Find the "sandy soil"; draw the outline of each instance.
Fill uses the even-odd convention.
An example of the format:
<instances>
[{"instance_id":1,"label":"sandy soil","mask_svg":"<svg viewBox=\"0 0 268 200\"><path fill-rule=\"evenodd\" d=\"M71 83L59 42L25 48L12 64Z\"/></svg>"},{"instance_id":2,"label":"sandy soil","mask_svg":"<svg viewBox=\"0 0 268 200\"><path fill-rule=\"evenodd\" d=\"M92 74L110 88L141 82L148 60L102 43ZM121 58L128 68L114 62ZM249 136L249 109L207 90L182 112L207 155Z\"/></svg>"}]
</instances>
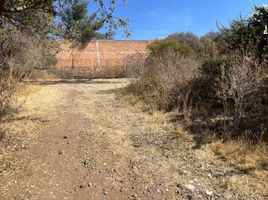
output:
<instances>
[{"instance_id":1,"label":"sandy soil","mask_svg":"<svg viewBox=\"0 0 268 200\"><path fill-rule=\"evenodd\" d=\"M192 149L195 144L192 138L182 130L181 126L176 126L170 122L168 114L157 112L145 113L137 106L132 107L120 99L117 94L117 90L129 84L126 79L109 79L111 80L45 82L30 86L35 90L28 98L21 112L12 120L7 120L6 125L10 127L8 132L2 139L0 143L1 152L0 163L0 199L79 199L84 200L96 199L197 199L268 199L267 192L252 188L246 174L241 174L233 167L216 156L208 148ZM234 187L230 183L231 179L234 185L241 185L249 188L246 192Z\"/></svg>"}]
</instances>

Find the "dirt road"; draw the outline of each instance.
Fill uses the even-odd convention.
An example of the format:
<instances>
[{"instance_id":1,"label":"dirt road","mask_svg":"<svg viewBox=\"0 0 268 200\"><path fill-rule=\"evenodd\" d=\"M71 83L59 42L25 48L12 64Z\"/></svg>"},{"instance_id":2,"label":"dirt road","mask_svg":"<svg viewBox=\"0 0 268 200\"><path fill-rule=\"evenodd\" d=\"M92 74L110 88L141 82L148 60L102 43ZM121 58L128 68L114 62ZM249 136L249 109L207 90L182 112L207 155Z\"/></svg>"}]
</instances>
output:
<instances>
[{"instance_id":1,"label":"dirt road","mask_svg":"<svg viewBox=\"0 0 268 200\"><path fill-rule=\"evenodd\" d=\"M120 199L241 199L253 197L258 197L258 191L243 196L229 187L228 180L237 178L241 180L235 169L228 166L211 152L205 149L193 150L194 141L183 132L181 128L170 123L168 115L159 112L149 113L142 112L139 106L132 107L117 97L117 89L124 87L128 82L123 79L116 79L112 80L104 80L42 83L35 87L36 91L30 94L22 110L12 122L8 121L11 127L9 133L2 139L1 144L0 199L79 199L83 200ZM17 135L15 140L15 131Z\"/></svg>"}]
</instances>

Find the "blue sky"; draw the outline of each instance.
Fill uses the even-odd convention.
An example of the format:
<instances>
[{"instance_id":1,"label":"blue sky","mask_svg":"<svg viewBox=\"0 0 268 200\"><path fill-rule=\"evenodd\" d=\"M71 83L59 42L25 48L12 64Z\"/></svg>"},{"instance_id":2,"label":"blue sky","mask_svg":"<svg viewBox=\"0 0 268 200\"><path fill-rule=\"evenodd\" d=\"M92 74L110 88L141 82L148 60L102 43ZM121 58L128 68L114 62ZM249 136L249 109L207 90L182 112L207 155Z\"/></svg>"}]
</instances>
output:
<instances>
[{"instance_id":1,"label":"blue sky","mask_svg":"<svg viewBox=\"0 0 268 200\"><path fill-rule=\"evenodd\" d=\"M174 32L190 31L200 36L210 31L217 31L216 21L220 22L224 25L228 25L231 20L237 18L239 15L246 16L252 12L252 5L260 5L268 2L267 0L128 0L128 7L123 6L122 0L117 0L118 4L116 14L118 16L129 18L130 22L130 29L132 33L128 38L124 37L122 31L118 31L114 39L126 39L143 40L161 38L165 37Z\"/></svg>"}]
</instances>

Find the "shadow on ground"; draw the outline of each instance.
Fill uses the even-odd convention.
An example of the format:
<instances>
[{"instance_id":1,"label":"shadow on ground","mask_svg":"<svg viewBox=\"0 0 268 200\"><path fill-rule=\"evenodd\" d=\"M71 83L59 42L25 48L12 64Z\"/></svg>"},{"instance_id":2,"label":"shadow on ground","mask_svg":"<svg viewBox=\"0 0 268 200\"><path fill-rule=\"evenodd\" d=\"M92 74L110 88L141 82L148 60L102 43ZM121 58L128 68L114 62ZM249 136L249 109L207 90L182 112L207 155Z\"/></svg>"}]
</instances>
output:
<instances>
[{"instance_id":1,"label":"shadow on ground","mask_svg":"<svg viewBox=\"0 0 268 200\"><path fill-rule=\"evenodd\" d=\"M35 85L51 85L68 84L113 84L122 83L119 81L112 81L108 79L107 80L97 79L62 79L60 80L52 80L46 81L40 80L42 81L37 80L33 80L23 81L23 83Z\"/></svg>"},{"instance_id":2,"label":"shadow on ground","mask_svg":"<svg viewBox=\"0 0 268 200\"><path fill-rule=\"evenodd\" d=\"M115 89L101 90L95 93L98 94L102 94L100 95L109 94L122 94L124 91L124 89L120 88L115 88Z\"/></svg>"},{"instance_id":3,"label":"shadow on ground","mask_svg":"<svg viewBox=\"0 0 268 200\"><path fill-rule=\"evenodd\" d=\"M30 115L26 116L18 117L12 117L2 120L2 122L13 122L22 121L26 120L37 121L45 123L45 122L49 122L51 120L47 120L40 117L33 117Z\"/></svg>"}]
</instances>

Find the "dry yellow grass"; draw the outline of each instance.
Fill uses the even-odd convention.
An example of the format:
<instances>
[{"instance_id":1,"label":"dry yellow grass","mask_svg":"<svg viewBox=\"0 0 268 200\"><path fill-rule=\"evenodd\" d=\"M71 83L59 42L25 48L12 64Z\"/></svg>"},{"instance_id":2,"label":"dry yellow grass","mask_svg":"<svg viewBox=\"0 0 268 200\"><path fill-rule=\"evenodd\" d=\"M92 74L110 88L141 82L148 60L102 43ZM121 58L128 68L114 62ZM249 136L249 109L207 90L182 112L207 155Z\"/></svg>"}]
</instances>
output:
<instances>
[{"instance_id":1,"label":"dry yellow grass","mask_svg":"<svg viewBox=\"0 0 268 200\"><path fill-rule=\"evenodd\" d=\"M223 142L217 142L212 145L212 149L223 158L227 160L237 167L242 171L249 172L253 170L261 170L265 168L267 168L268 162L268 152L267 145L265 144L248 145L244 143L235 141L231 141L233 142L221 143Z\"/></svg>"},{"instance_id":2,"label":"dry yellow grass","mask_svg":"<svg viewBox=\"0 0 268 200\"><path fill-rule=\"evenodd\" d=\"M20 86L20 87L17 93L17 96L21 97L26 96L28 96L34 94L42 89L41 88L40 86L28 85L24 85Z\"/></svg>"},{"instance_id":3,"label":"dry yellow grass","mask_svg":"<svg viewBox=\"0 0 268 200\"><path fill-rule=\"evenodd\" d=\"M261 143L254 145L249 145L241 142L235 141L225 143L219 142L211 144L211 146L215 153L239 170L243 173L229 177L227 181L227 187L238 191L245 192L252 191L252 187L256 193L267 193L268 185L268 150L266 144Z\"/></svg>"},{"instance_id":4,"label":"dry yellow grass","mask_svg":"<svg viewBox=\"0 0 268 200\"><path fill-rule=\"evenodd\" d=\"M19 108L19 112L12 117L7 119L1 123L1 125L5 131L4 136L4 140L1 145L0 152L0 171L1 171L10 165L15 165L18 160L14 159L19 148L26 148L27 144L38 134L33 130L37 129L53 117L50 112L54 110L55 105L60 103L61 96L61 92L57 90L50 91L50 88L43 88L39 86L30 85L20 86L20 87L14 98L13 105L14 107Z\"/></svg>"},{"instance_id":5,"label":"dry yellow grass","mask_svg":"<svg viewBox=\"0 0 268 200\"><path fill-rule=\"evenodd\" d=\"M205 163L209 160L213 160L218 170L225 171L226 167L235 168L238 173L226 175L225 180L223 184L230 190L239 192L243 194L250 194L253 196L257 196L260 194L267 194L268 182L268 149L266 144L262 143L254 145L248 145L241 141L233 141L225 143L221 141L217 141L210 144L204 145L201 149L190 152L198 158L200 163ZM128 104L140 108L140 110L145 110L147 114L152 112L154 116L161 116L160 118L156 117L154 123L150 124L152 129L162 129L168 121L168 114L162 112L156 111L156 109L149 105L144 100L137 96L130 95L126 95L122 97ZM178 125L173 125L181 140L185 137L185 141L192 141L192 135L186 132L180 124L176 124ZM218 155L221 159L216 160ZM168 127L171 127L170 123ZM165 131L171 131L170 129Z\"/></svg>"}]
</instances>

